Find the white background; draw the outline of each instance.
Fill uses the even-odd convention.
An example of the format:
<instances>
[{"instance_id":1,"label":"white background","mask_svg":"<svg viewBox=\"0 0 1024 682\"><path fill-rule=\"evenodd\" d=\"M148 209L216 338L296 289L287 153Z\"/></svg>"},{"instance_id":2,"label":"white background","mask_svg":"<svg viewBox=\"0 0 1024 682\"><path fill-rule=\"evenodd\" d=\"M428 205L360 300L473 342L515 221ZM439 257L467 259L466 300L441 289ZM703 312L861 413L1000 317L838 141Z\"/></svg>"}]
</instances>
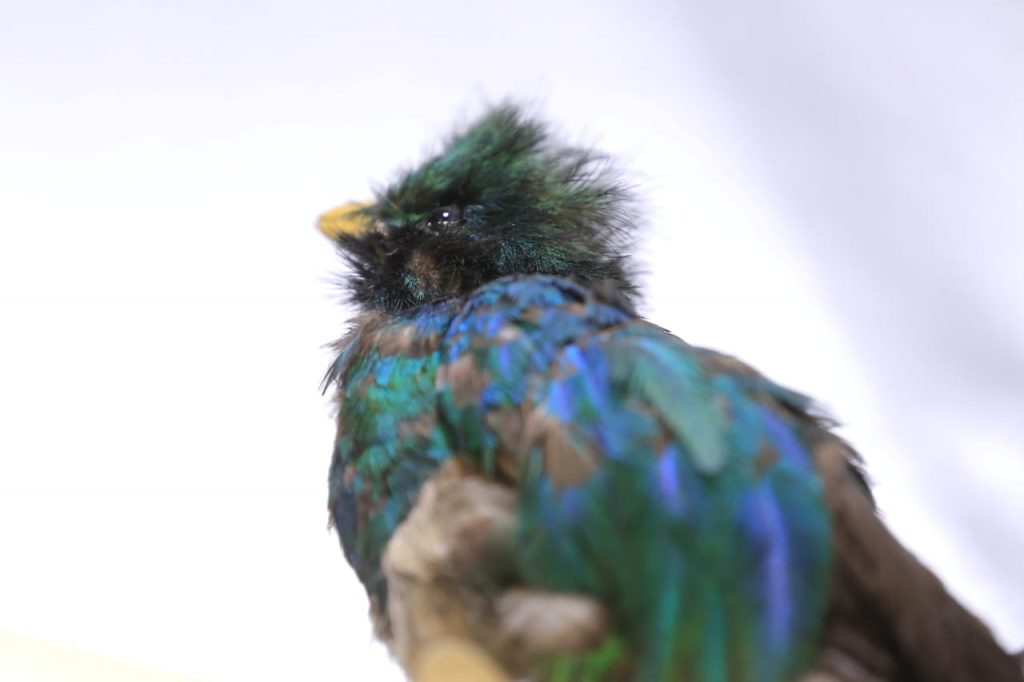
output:
<instances>
[{"instance_id":1,"label":"white background","mask_svg":"<svg viewBox=\"0 0 1024 682\"><path fill-rule=\"evenodd\" d=\"M349 312L337 304L340 263L312 225L317 214L386 181L395 167L420 159L451 126L510 94L532 103L576 142L597 144L620 158L646 201L649 227L643 250L648 316L692 342L734 352L784 383L818 396L846 424L842 431L864 452L890 525L1015 649L1024 644L1024 350L1024 6L1016 2L778 2L759 5L701 2L431 2L228 1L4 3L0 27L0 629L212 680L397 680L369 633L362 594L326 524L326 476L332 437L329 403L317 392L330 341L341 334Z\"/></svg>"}]
</instances>

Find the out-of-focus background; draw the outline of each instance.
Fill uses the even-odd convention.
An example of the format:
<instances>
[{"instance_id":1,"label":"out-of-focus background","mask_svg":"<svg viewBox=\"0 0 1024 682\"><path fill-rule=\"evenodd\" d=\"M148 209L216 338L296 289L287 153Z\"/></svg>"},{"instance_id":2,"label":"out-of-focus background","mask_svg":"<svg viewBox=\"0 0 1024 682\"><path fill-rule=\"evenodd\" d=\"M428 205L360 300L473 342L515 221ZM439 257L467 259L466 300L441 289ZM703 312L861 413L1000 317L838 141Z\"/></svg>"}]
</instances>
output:
<instances>
[{"instance_id":1,"label":"out-of-focus background","mask_svg":"<svg viewBox=\"0 0 1024 682\"><path fill-rule=\"evenodd\" d=\"M572 140L600 146L619 158L646 201L650 227L643 246L648 316L692 342L732 351L784 383L818 396L845 424L842 431L865 454L887 521L1012 648L1024 647L1024 197L1024 5L1018 2L683 2L339 2L43 0L2 5L0 28L0 678L69 679L39 663L66 649L80 679L92 679L91 655L206 680L398 680L398 674L371 639L363 594L327 527L325 482L332 437L330 406L318 391L330 341L342 333L347 315L331 282L341 265L312 225L318 212L367 193L399 166L419 159L453 126L508 95L529 101Z\"/></svg>"}]
</instances>

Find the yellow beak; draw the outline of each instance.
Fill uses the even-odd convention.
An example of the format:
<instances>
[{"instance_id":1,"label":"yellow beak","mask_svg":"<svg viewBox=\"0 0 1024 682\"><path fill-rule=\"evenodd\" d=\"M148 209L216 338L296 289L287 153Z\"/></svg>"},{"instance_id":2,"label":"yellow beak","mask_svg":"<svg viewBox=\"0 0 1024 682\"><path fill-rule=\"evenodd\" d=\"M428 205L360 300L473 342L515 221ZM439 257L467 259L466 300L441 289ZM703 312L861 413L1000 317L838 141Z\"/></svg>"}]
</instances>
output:
<instances>
[{"instance_id":1,"label":"yellow beak","mask_svg":"<svg viewBox=\"0 0 1024 682\"><path fill-rule=\"evenodd\" d=\"M320 216L317 222L318 229L326 236L331 239L336 239L340 236L345 235L359 237L370 229L371 221L361 212L371 204L367 202L351 202L326 212Z\"/></svg>"}]
</instances>

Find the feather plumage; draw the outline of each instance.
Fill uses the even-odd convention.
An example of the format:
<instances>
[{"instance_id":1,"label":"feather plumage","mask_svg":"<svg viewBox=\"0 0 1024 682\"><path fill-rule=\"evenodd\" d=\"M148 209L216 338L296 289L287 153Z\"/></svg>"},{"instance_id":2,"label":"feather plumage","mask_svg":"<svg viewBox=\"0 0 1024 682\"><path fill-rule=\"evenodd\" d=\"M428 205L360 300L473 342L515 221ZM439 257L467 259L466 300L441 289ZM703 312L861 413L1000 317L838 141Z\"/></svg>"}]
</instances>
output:
<instances>
[{"instance_id":1,"label":"feather plumage","mask_svg":"<svg viewBox=\"0 0 1024 682\"><path fill-rule=\"evenodd\" d=\"M598 155L553 143L545 128L508 105L495 109L417 169L405 173L356 216L366 229L336 237L352 268L351 295L364 311L342 342L326 382L338 388L338 432L330 477L330 507L348 559L371 594L382 636L390 637L387 581L381 559L424 485L446 462L458 461L517 496L516 528L506 566L471 579L495 598L509 589L583 596L604 608L608 624L600 643L584 651L549 652L528 671L545 679L717 682L779 682L796 679L831 651L852 660L865 651L881 652L863 670L883 668L888 680L966 679L983 669L990 680L1019 680L1019 673L980 624L946 595L939 582L896 543L878 521L855 454L831 433L809 399L771 382L732 358L688 345L636 315L626 253L633 225L627 195ZM923 586L947 621L920 638L910 634L929 615L921 603L907 612L883 600L898 599L878 566L902 568L901 580ZM924 648L958 633L970 637L971 655L951 655L946 678L918 660ZM858 619L877 629L858 639L847 634Z\"/></svg>"}]
</instances>

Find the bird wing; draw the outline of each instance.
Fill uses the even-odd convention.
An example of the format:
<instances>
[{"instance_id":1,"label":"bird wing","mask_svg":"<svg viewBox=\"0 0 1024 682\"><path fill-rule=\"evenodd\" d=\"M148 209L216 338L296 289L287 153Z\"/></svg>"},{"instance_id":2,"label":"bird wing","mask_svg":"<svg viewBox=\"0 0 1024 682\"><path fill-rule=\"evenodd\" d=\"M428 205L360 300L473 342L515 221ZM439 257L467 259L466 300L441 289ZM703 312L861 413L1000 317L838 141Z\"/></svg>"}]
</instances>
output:
<instances>
[{"instance_id":1,"label":"bird wing","mask_svg":"<svg viewBox=\"0 0 1024 682\"><path fill-rule=\"evenodd\" d=\"M772 383L731 357L693 347L641 320L614 294L559 277L512 277L484 286L466 300L426 305L397 318L368 315L338 346L338 357L326 379L338 387L338 432L330 477L331 511L349 561L367 588L380 634L388 638L387 583L380 569L382 551L415 504L422 484L452 457L474 462L484 474L517 490L519 509L514 572L527 589L589 594L611 614L612 636L590 656L555 662L569 678L598 679L609 668L623 668L636 680L786 680L808 664L817 647L819 667L848 669L852 660L879 679L1020 680L1020 671L981 624L950 597L940 582L890 535L877 517L854 452L826 428L806 398Z\"/></svg>"},{"instance_id":2,"label":"bird wing","mask_svg":"<svg viewBox=\"0 0 1024 682\"><path fill-rule=\"evenodd\" d=\"M830 556L829 519L807 441L820 426L808 413L809 401L768 381L729 358L693 348L589 288L564 279L536 276L500 280L477 291L447 329L437 379L440 410L453 450L477 458L486 473L514 482L520 489L519 572L531 587L595 594L610 607L621 643L609 642L611 649L630 651L638 679L778 680L804 665L824 617Z\"/></svg>"}]
</instances>

